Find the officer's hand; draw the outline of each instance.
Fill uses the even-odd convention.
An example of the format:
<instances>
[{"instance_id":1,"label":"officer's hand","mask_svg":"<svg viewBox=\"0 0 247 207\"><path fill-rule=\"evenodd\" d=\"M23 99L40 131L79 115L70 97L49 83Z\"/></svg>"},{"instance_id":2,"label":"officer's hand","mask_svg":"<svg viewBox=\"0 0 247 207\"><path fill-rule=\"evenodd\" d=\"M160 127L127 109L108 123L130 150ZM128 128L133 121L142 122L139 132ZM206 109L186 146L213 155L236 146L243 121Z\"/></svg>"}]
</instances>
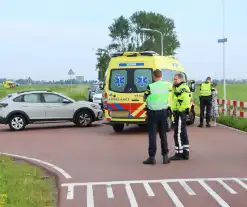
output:
<instances>
[{"instance_id":1,"label":"officer's hand","mask_svg":"<svg viewBox=\"0 0 247 207\"><path fill-rule=\"evenodd\" d=\"M190 110L189 112L189 108L188 108L185 110L186 114L189 114Z\"/></svg>"},{"instance_id":2,"label":"officer's hand","mask_svg":"<svg viewBox=\"0 0 247 207\"><path fill-rule=\"evenodd\" d=\"M178 114L178 111L173 111L173 113L172 113L174 117Z\"/></svg>"}]
</instances>

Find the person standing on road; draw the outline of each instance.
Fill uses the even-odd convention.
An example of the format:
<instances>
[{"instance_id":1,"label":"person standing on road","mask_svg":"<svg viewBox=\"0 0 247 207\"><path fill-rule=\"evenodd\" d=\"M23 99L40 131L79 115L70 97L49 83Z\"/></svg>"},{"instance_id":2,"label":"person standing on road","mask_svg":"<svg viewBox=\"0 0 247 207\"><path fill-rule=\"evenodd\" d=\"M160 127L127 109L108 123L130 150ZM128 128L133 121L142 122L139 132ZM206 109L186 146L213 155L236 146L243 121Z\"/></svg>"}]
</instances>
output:
<instances>
[{"instance_id":1,"label":"person standing on road","mask_svg":"<svg viewBox=\"0 0 247 207\"><path fill-rule=\"evenodd\" d=\"M182 74L176 74L174 77L174 83L172 91L172 108L174 119L175 124L174 125L174 131L175 151L175 155L168 159L171 160L188 160L189 158L189 141L187 133L186 124L186 118L189 113L189 110L191 102L191 92L186 82L184 82L184 79Z\"/></svg>"},{"instance_id":2,"label":"person standing on road","mask_svg":"<svg viewBox=\"0 0 247 207\"><path fill-rule=\"evenodd\" d=\"M167 118L168 114L167 110L168 106L168 101L170 86L169 84L162 81L162 72L158 69L153 72L153 78L155 82L149 84L144 95L144 100L147 106L147 121L148 125L149 143L148 151L150 156L142 163L144 164L151 164L153 165L157 163L155 159L157 147L156 138L156 128L158 125L159 134L161 142L161 153L163 157L163 164L169 164L168 154L169 150L168 151L167 135L168 127Z\"/></svg>"},{"instance_id":3,"label":"person standing on road","mask_svg":"<svg viewBox=\"0 0 247 207\"><path fill-rule=\"evenodd\" d=\"M206 108L206 127L210 127L211 108L212 104L212 91L213 89L211 83L211 78L209 77L207 77L206 81L202 83L201 82L200 89L200 98L199 96L200 102L200 125L199 123L198 127L203 127L204 118L205 106Z\"/></svg>"},{"instance_id":4,"label":"person standing on road","mask_svg":"<svg viewBox=\"0 0 247 207\"><path fill-rule=\"evenodd\" d=\"M215 81L213 84L212 82L212 101L211 114L212 122L211 126L216 126L216 120L219 114L218 109L218 105L217 100L218 96L218 92L216 88L217 84Z\"/></svg>"}]
</instances>

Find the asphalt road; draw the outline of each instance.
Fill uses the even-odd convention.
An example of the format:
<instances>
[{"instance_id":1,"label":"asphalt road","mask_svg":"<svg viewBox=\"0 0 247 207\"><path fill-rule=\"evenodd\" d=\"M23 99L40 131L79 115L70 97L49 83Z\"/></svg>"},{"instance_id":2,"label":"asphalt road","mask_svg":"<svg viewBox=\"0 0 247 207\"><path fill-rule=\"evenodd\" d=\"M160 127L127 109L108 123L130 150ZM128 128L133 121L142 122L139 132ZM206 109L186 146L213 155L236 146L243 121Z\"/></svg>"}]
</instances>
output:
<instances>
[{"instance_id":1,"label":"asphalt road","mask_svg":"<svg viewBox=\"0 0 247 207\"><path fill-rule=\"evenodd\" d=\"M146 166L141 163L147 156L147 132L135 126L127 127L123 133L115 134L110 126L98 123L89 128L77 128L70 124L38 125L29 126L24 132L10 132L7 126L0 126L0 152L13 154L35 159L33 161L47 167L59 175L61 188L61 207L116 207L148 207L152 206L159 207L163 206L190 207L216 207L220 206L247 207L247 198L247 176L247 134L220 126L213 128L197 128L196 124L188 128L191 151L191 159L187 161L175 161L167 165L162 165L159 146L157 154L157 166ZM174 153L173 131L168 134L170 154Z\"/></svg>"}]
</instances>

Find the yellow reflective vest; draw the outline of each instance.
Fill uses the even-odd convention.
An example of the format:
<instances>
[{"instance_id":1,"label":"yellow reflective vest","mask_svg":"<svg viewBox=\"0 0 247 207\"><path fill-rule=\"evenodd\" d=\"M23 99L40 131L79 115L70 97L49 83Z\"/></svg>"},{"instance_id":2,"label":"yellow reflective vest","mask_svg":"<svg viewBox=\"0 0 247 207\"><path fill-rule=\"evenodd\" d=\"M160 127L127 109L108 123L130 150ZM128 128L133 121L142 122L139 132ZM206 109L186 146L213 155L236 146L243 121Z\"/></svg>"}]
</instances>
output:
<instances>
[{"instance_id":1,"label":"yellow reflective vest","mask_svg":"<svg viewBox=\"0 0 247 207\"><path fill-rule=\"evenodd\" d=\"M210 82L205 82L201 84L200 87L200 96L211 96L212 94L212 86Z\"/></svg>"},{"instance_id":2,"label":"yellow reflective vest","mask_svg":"<svg viewBox=\"0 0 247 207\"><path fill-rule=\"evenodd\" d=\"M182 82L182 83L176 86L173 86L172 91L172 107L171 105L172 111L176 111L183 112L189 109L190 109L191 101L191 92L188 86L185 82Z\"/></svg>"}]
</instances>

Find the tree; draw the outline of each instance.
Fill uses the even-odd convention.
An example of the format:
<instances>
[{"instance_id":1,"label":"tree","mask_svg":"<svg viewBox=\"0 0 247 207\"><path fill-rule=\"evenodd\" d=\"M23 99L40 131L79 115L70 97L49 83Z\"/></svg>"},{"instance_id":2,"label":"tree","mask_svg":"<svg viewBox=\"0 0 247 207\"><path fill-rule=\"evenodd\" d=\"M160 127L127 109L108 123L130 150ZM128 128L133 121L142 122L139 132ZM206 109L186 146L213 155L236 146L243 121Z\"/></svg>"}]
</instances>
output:
<instances>
[{"instance_id":1,"label":"tree","mask_svg":"<svg viewBox=\"0 0 247 207\"><path fill-rule=\"evenodd\" d=\"M163 46L164 44L163 52L164 50L164 55L173 55L175 54L175 50L180 47L180 44L177 38L177 36L175 30L175 25L173 20L168 18L161 14L152 12L138 11L133 14L130 18L131 21L133 26L132 27L136 34L141 40L142 45L141 43L140 49L139 47L138 50L151 50L159 52L161 55L161 49L160 47L161 43L161 39L160 34L151 31L145 32L141 31L141 28L146 28L158 30L164 34L163 39L164 39Z\"/></svg>"},{"instance_id":2,"label":"tree","mask_svg":"<svg viewBox=\"0 0 247 207\"><path fill-rule=\"evenodd\" d=\"M112 52L135 51L153 50L161 54L161 39L160 35L155 32L150 31L146 32L141 30L141 28L145 28L154 29L160 31L164 34L163 50L165 55L174 55L176 49L180 47L180 44L177 38L177 35L175 31L175 25L173 20L164 16L164 15L158 13L141 11L137 11L129 18L122 16L118 18L114 19L113 23L108 27L109 31L109 35L113 41L105 49L99 48L96 53L97 57L97 63L96 68L99 72L98 78L102 81L110 60L110 55Z\"/></svg>"},{"instance_id":3,"label":"tree","mask_svg":"<svg viewBox=\"0 0 247 207\"><path fill-rule=\"evenodd\" d=\"M102 81L104 80L104 75L107 69L110 59L110 57L109 50L107 49L98 48L97 52L96 53L97 57L97 61L96 70L98 70L98 78L101 82Z\"/></svg>"},{"instance_id":4,"label":"tree","mask_svg":"<svg viewBox=\"0 0 247 207\"><path fill-rule=\"evenodd\" d=\"M131 37L132 31L131 24L129 20L123 16L118 17L120 18L114 19L114 22L108 27L110 34L108 35L112 38L112 42L109 46L110 51L111 50L114 49L118 51L127 51L134 50L133 39L133 37Z\"/></svg>"}]
</instances>

